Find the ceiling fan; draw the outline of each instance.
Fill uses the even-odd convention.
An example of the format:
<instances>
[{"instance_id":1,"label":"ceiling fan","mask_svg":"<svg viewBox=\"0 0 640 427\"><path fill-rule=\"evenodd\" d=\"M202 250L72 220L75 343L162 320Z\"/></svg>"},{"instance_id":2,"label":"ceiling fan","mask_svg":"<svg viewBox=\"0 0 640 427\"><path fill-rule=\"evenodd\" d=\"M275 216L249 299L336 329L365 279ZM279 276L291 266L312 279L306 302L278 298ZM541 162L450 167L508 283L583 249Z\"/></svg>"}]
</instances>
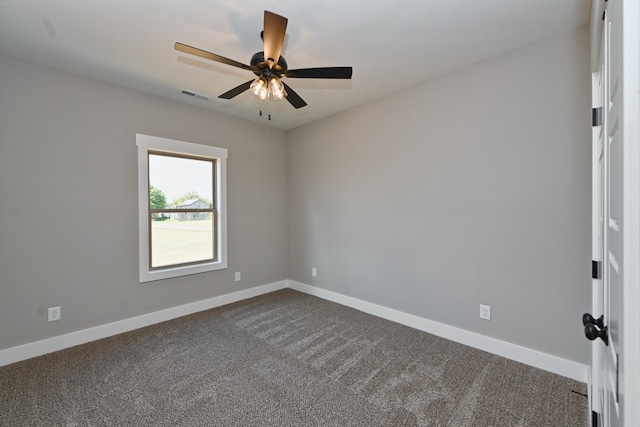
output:
<instances>
[{"instance_id":1,"label":"ceiling fan","mask_svg":"<svg viewBox=\"0 0 640 427\"><path fill-rule=\"evenodd\" d=\"M176 42L174 48L179 51L253 72L257 78L242 84L220 95L219 98L230 99L250 89L256 95L264 100L272 99L276 100L286 98L289 103L297 109L308 105L294 90L281 80L283 77L292 78L331 79L352 79L352 67L333 67L311 68L289 70L285 58L281 55L288 19L268 11L264 11L264 29L261 35L264 46L264 50L253 55L248 66L244 64L198 48Z\"/></svg>"}]
</instances>

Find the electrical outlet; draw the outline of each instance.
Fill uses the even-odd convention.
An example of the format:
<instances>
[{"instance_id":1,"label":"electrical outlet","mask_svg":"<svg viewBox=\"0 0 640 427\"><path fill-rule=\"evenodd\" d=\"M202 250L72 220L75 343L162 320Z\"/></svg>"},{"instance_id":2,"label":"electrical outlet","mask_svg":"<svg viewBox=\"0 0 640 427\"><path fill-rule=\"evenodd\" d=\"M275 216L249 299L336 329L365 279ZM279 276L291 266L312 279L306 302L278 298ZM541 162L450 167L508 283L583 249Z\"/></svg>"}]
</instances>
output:
<instances>
[{"instance_id":1,"label":"electrical outlet","mask_svg":"<svg viewBox=\"0 0 640 427\"><path fill-rule=\"evenodd\" d=\"M480 318L486 320L490 320L491 318L491 307L486 305L482 305L481 303L480 308Z\"/></svg>"},{"instance_id":2,"label":"electrical outlet","mask_svg":"<svg viewBox=\"0 0 640 427\"><path fill-rule=\"evenodd\" d=\"M57 321L61 319L61 310L60 306L56 307L53 307L48 309L48 322L50 322Z\"/></svg>"},{"instance_id":3,"label":"electrical outlet","mask_svg":"<svg viewBox=\"0 0 640 427\"><path fill-rule=\"evenodd\" d=\"M236 272L235 275L235 281L237 282L241 280L241 272Z\"/></svg>"},{"instance_id":4,"label":"electrical outlet","mask_svg":"<svg viewBox=\"0 0 640 427\"><path fill-rule=\"evenodd\" d=\"M317 277L317 272L316 268L312 268L311 271L312 278L313 277Z\"/></svg>"}]
</instances>

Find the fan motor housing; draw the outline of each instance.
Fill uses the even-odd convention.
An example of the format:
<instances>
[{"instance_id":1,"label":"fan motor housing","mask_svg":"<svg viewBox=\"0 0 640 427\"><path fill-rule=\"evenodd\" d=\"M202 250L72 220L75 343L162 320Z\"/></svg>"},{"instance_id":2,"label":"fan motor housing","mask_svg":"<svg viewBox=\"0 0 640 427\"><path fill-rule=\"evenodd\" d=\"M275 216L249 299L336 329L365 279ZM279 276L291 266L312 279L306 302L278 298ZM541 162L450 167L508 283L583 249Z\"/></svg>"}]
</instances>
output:
<instances>
[{"instance_id":1,"label":"fan motor housing","mask_svg":"<svg viewBox=\"0 0 640 427\"><path fill-rule=\"evenodd\" d=\"M259 76L269 77L273 75L277 75L283 73L287 71L287 63L284 57L280 56L277 64L273 65L273 66L270 70L268 64L264 57L264 52L257 52L251 57L250 66L254 69L253 73Z\"/></svg>"}]
</instances>

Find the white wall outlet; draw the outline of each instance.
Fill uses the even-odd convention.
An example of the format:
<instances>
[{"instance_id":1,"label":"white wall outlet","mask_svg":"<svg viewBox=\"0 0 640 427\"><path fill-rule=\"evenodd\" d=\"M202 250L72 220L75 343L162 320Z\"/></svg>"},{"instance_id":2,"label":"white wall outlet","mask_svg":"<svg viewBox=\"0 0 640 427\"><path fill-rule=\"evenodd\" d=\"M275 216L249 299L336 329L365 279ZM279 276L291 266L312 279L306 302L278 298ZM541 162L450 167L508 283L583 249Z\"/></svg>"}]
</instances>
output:
<instances>
[{"instance_id":1,"label":"white wall outlet","mask_svg":"<svg viewBox=\"0 0 640 427\"><path fill-rule=\"evenodd\" d=\"M312 278L313 277L317 277L317 272L316 268L312 268L311 271Z\"/></svg>"},{"instance_id":2,"label":"white wall outlet","mask_svg":"<svg viewBox=\"0 0 640 427\"><path fill-rule=\"evenodd\" d=\"M48 308L48 322L50 322L57 321L61 319L61 307L59 306L57 307Z\"/></svg>"},{"instance_id":3,"label":"white wall outlet","mask_svg":"<svg viewBox=\"0 0 640 427\"><path fill-rule=\"evenodd\" d=\"M235 281L237 282L241 280L241 272L236 272L235 275Z\"/></svg>"},{"instance_id":4,"label":"white wall outlet","mask_svg":"<svg viewBox=\"0 0 640 427\"><path fill-rule=\"evenodd\" d=\"M482 305L481 303L480 308L480 317L481 319L490 320L491 318L491 307L486 305Z\"/></svg>"}]
</instances>

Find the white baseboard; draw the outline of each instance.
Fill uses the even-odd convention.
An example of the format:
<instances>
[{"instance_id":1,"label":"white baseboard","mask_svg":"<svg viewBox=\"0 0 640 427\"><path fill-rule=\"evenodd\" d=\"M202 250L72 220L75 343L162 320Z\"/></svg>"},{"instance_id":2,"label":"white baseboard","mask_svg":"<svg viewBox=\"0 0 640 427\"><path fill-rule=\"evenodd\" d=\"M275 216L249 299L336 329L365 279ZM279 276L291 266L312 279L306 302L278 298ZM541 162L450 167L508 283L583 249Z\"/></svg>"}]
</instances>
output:
<instances>
[{"instance_id":1,"label":"white baseboard","mask_svg":"<svg viewBox=\"0 0 640 427\"><path fill-rule=\"evenodd\" d=\"M284 280L203 300L166 309L74 332L6 349L0 351L0 366L6 365L71 347L144 327L235 302L283 289L288 287L288 281Z\"/></svg>"},{"instance_id":2,"label":"white baseboard","mask_svg":"<svg viewBox=\"0 0 640 427\"><path fill-rule=\"evenodd\" d=\"M289 288L334 302L389 320L463 344L522 363L582 382L588 382L587 365L571 361L507 342L430 320L344 295L295 281L288 280Z\"/></svg>"},{"instance_id":3,"label":"white baseboard","mask_svg":"<svg viewBox=\"0 0 640 427\"><path fill-rule=\"evenodd\" d=\"M340 304L392 321L516 361L583 382L588 382L588 366L524 347L430 320L344 295L291 280L284 280L252 288L143 315L34 342L6 349L0 351L0 366L6 365L71 347L195 313L283 289L288 287L295 290Z\"/></svg>"}]
</instances>

